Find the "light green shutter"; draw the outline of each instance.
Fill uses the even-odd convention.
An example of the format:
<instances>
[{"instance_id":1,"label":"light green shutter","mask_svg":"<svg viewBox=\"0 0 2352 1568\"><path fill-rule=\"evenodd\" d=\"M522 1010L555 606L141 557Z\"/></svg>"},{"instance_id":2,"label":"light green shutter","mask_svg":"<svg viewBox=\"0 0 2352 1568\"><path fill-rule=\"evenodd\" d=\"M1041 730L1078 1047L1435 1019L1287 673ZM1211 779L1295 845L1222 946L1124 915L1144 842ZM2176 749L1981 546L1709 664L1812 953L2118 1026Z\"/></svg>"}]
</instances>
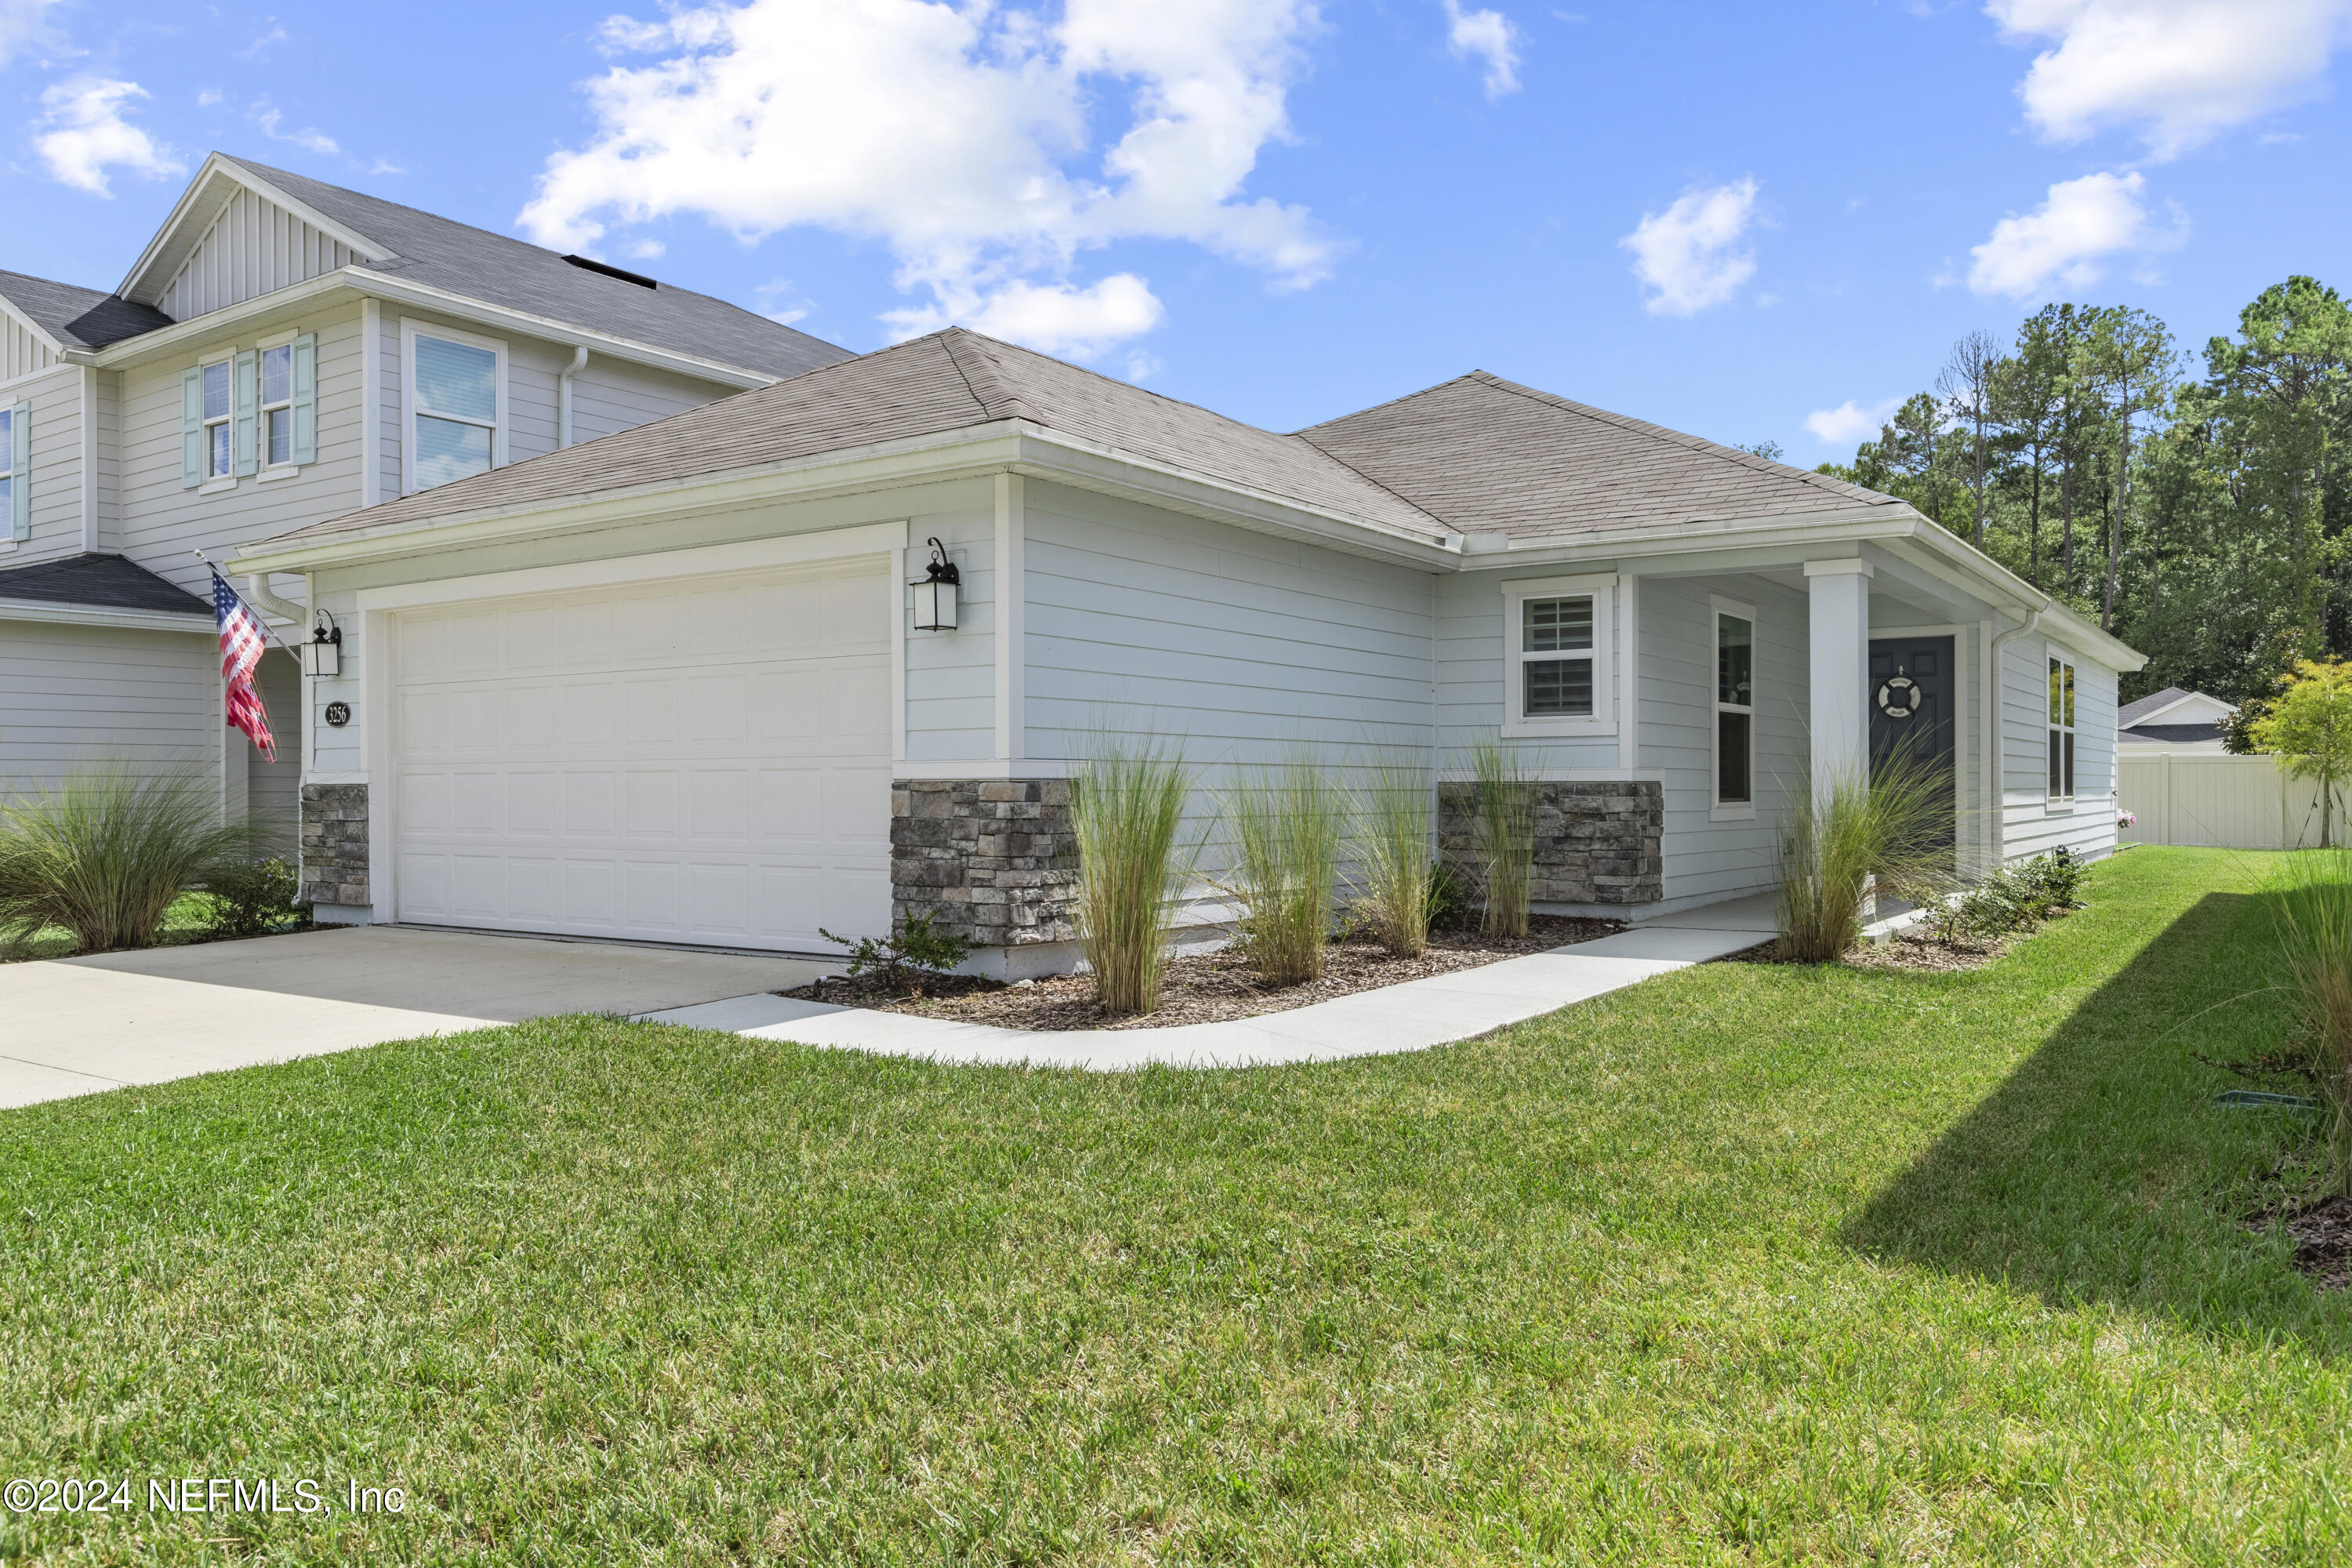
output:
<instances>
[{"instance_id":1,"label":"light green shutter","mask_svg":"<svg viewBox=\"0 0 2352 1568\"><path fill-rule=\"evenodd\" d=\"M29 539L30 404L20 400L11 410L10 537L21 542Z\"/></svg>"},{"instance_id":2,"label":"light green shutter","mask_svg":"<svg viewBox=\"0 0 2352 1568\"><path fill-rule=\"evenodd\" d=\"M297 466L310 464L316 458L316 334L304 333L294 340L291 348L290 416L292 424L290 461Z\"/></svg>"},{"instance_id":3,"label":"light green shutter","mask_svg":"<svg viewBox=\"0 0 2352 1568\"><path fill-rule=\"evenodd\" d=\"M184 372L183 387L183 489L196 489L204 482L206 455L203 420L203 391L201 368L191 368Z\"/></svg>"},{"instance_id":4,"label":"light green shutter","mask_svg":"<svg viewBox=\"0 0 2352 1568\"><path fill-rule=\"evenodd\" d=\"M248 350L236 356L233 379L234 474L240 478L254 475L258 469L258 420L257 353Z\"/></svg>"}]
</instances>

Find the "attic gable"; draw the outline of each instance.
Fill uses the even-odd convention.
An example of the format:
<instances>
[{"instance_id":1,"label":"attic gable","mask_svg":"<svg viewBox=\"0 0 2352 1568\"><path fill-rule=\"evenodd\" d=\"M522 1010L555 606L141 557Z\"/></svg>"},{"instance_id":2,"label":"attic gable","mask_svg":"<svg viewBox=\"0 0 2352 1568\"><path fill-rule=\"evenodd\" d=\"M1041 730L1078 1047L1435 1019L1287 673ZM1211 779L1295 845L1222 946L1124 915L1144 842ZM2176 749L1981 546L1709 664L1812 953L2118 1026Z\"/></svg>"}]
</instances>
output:
<instances>
[{"instance_id":1,"label":"attic gable","mask_svg":"<svg viewBox=\"0 0 2352 1568\"><path fill-rule=\"evenodd\" d=\"M394 255L390 247L293 196L258 174L218 153L213 153L117 290L121 297L180 319L217 310L358 261L382 261Z\"/></svg>"}]
</instances>

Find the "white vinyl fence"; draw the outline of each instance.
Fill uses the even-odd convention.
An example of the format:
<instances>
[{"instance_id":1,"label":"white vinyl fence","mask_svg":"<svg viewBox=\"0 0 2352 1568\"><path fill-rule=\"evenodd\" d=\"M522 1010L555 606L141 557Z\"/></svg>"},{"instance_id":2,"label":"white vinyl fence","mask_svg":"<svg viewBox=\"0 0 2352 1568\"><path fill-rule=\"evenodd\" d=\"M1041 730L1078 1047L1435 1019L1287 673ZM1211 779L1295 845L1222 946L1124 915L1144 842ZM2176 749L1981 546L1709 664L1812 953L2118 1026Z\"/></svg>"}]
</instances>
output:
<instances>
[{"instance_id":1,"label":"white vinyl fence","mask_svg":"<svg viewBox=\"0 0 2352 1568\"><path fill-rule=\"evenodd\" d=\"M2136 826L2120 830L2122 843L2273 849L2312 847L2319 843L2318 788L2313 781L2288 776L2273 756L2190 752L2137 755L2126 750L2120 760L2120 805L2138 817ZM2343 802L2338 800L2334 836L2340 844L2348 837Z\"/></svg>"}]
</instances>

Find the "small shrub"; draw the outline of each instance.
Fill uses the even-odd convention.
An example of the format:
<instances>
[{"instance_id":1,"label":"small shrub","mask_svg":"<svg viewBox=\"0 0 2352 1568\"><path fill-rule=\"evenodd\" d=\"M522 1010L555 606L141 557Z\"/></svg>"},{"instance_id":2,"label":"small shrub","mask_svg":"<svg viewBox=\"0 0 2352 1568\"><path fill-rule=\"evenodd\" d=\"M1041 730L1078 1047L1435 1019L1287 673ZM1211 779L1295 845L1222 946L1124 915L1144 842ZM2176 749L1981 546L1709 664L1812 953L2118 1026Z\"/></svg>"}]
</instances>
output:
<instances>
[{"instance_id":1,"label":"small shrub","mask_svg":"<svg viewBox=\"0 0 2352 1568\"><path fill-rule=\"evenodd\" d=\"M306 917L309 906L298 900L299 886L295 868L280 856L232 860L206 869L201 889L205 906L201 928L211 936L242 938L262 935Z\"/></svg>"},{"instance_id":2,"label":"small shrub","mask_svg":"<svg viewBox=\"0 0 2352 1568\"><path fill-rule=\"evenodd\" d=\"M221 822L207 774L188 767L141 772L126 763L110 763L70 773L48 791L14 802L0 802L0 939L19 942L49 926L63 927L89 952L151 945L171 903L213 867L252 852L258 832L251 821Z\"/></svg>"},{"instance_id":3,"label":"small shrub","mask_svg":"<svg viewBox=\"0 0 2352 1568\"><path fill-rule=\"evenodd\" d=\"M2055 915L2081 907L2080 894L2083 868L2081 862L2063 847L2046 855L1994 870L1963 896L1948 903L1934 923L1937 940L1952 946L1968 940L1990 941L2021 930L2030 930Z\"/></svg>"},{"instance_id":4,"label":"small shrub","mask_svg":"<svg viewBox=\"0 0 2352 1568\"><path fill-rule=\"evenodd\" d=\"M1432 931L1465 931L1471 926L1472 901L1463 876L1455 867L1442 861L1434 868L1432 881L1429 926Z\"/></svg>"},{"instance_id":5,"label":"small shrub","mask_svg":"<svg viewBox=\"0 0 2352 1568\"><path fill-rule=\"evenodd\" d=\"M1494 741L1481 741L1472 750L1472 769L1475 797L1474 836L1481 879L1482 929L1489 937L1519 938L1528 935L1538 782L1526 771L1520 753Z\"/></svg>"},{"instance_id":6,"label":"small shrub","mask_svg":"<svg viewBox=\"0 0 2352 1568\"><path fill-rule=\"evenodd\" d=\"M1098 1006L1114 1015L1147 1013L1157 1010L1174 922L1192 874L1193 857L1179 846L1190 781L1181 761L1109 742L1078 766L1072 780L1071 821L1078 856L1075 918Z\"/></svg>"},{"instance_id":7,"label":"small shrub","mask_svg":"<svg viewBox=\"0 0 2352 1568\"><path fill-rule=\"evenodd\" d=\"M1321 976L1332 927L1345 820L1343 801L1320 767L1303 754L1278 769L1249 775L1223 803L1233 826L1234 856L1228 891L1244 909L1238 929L1239 944L1262 983L1276 986L1300 984Z\"/></svg>"},{"instance_id":8,"label":"small shrub","mask_svg":"<svg viewBox=\"0 0 2352 1568\"><path fill-rule=\"evenodd\" d=\"M1354 801L1361 890L1358 910L1381 942L1398 956L1417 957L1424 951L1436 910L1440 879L1432 834L1432 781L1424 769L1407 762L1393 760L1376 765Z\"/></svg>"},{"instance_id":9,"label":"small shrub","mask_svg":"<svg viewBox=\"0 0 2352 1568\"><path fill-rule=\"evenodd\" d=\"M901 917L884 938L844 939L819 927L820 936L849 950L848 973L852 978L877 971L893 992L910 991L951 971L970 954L970 944L961 938L935 930L935 916Z\"/></svg>"}]
</instances>

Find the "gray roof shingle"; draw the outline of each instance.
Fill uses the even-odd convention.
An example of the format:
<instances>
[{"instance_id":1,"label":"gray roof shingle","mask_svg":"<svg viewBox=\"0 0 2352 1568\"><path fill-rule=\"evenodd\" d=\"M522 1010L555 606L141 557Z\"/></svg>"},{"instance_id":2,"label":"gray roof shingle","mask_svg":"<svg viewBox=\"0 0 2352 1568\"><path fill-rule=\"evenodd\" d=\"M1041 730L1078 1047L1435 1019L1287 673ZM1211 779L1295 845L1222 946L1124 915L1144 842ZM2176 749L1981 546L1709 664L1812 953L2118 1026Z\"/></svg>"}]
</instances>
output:
<instances>
[{"instance_id":1,"label":"gray roof shingle","mask_svg":"<svg viewBox=\"0 0 2352 1568\"><path fill-rule=\"evenodd\" d=\"M82 553L25 566L0 570L0 599L72 604L110 608L152 610L210 616L212 605L118 554Z\"/></svg>"},{"instance_id":2,"label":"gray roof shingle","mask_svg":"<svg viewBox=\"0 0 2352 1568\"><path fill-rule=\"evenodd\" d=\"M1591 407L1477 371L1429 389L1301 431L1301 437L1461 532L1521 536L1585 532L1723 519L1769 517L1904 504L1894 498L1645 422Z\"/></svg>"},{"instance_id":3,"label":"gray roof shingle","mask_svg":"<svg viewBox=\"0 0 2352 1568\"><path fill-rule=\"evenodd\" d=\"M2130 728L2146 716L2156 713L2186 698L2201 695L2176 686L2171 686L2121 706L2117 716L2119 728Z\"/></svg>"},{"instance_id":4,"label":"gray roof shingle","mask_svg":"<svg viewBox=\"0 0 2352 1568\"><path fill-rule=\"evenodd\" d=\"M644 426L295 531L284 540L377 528L486 509L520 506L750 468L1018 418L1089 443L1290 500L1438 539L1444 530L1430 517L1297 437L1278 435L962 329L950 329Z\"/></svg>"},{"instance_id":5,"label":"gray roof shingle","mask_svg":"<svg viewBox=\"0 0 2352 1568\"><path fill-rule=\"evenodd\" d=\"M415 281L484 301L778 377L789 377L852 357L850 352L718 299L666 284L651 289L573 266L551 250L400 205L242 159L236 164L394 253L389 260L354 263L361 268Z\"/></svg>"},{"instance_id":6,"label":"gray roof shingle","mask_svg":"<svg viewBox=\"0 0 2352 1568\"><path fill-rule=\"evenodd\" d=\"M128 301L108 292L6 271L0 271L0 295L67 348L92 350L173 323L172 318L152 307Z\"/></svg>"}]
</instances>

